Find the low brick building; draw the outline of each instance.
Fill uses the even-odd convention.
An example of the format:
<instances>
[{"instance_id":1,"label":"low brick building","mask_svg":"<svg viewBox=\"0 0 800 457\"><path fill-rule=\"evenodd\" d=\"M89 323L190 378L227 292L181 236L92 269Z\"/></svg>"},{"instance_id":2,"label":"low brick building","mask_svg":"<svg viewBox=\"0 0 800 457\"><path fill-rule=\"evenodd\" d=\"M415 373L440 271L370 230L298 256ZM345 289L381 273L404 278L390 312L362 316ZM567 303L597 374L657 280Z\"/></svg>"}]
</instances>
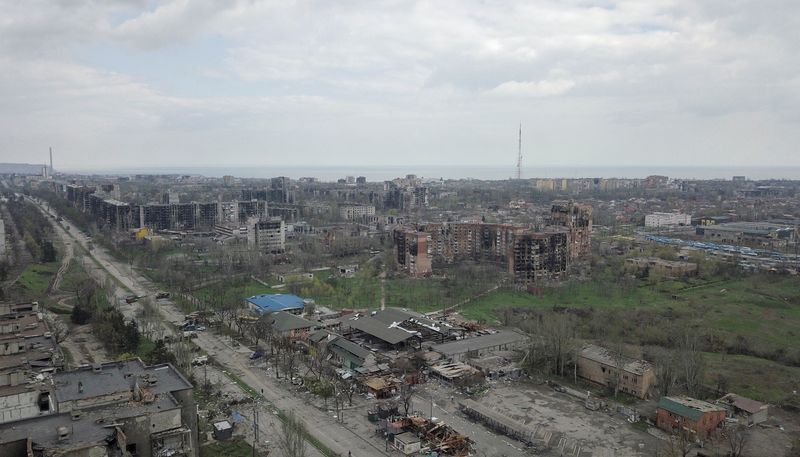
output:
<instances>
[{"instance_id":1,"label":"low brick building","mask_svg":"<svg viewBox=\"0 0 800 457\"><path fill-rule=\"evenodd\" d=\"M620 391L641 398L647 398L655 379L655 374L651 364L644 360L617 356L607 349L596 345L587 345L578 353L577 362L577 373L580 377L605 386L613 386L616 382Z\"/></svg>"},{"instance_id":2,"label":"low brick building","mask_svg":"<svg viewBox=\"0 0 800 457\"><path fill-rule=\"evenodd\" d=\"M658 404L656 415L656 424L658 428L670 433L679 433L683 431L691 434L693 438L703 440L713 434L724 422L726 415L726 410L722 407L711 403L685 396L678 397L662 397Z\"/></svg>"},{"instance_id":3,"label":"low brick building","mask_svg":"<svg viewBox=\"0 0 800 457\"><path fill-rule=\"evenodd\" d=\"M626 260L626 264L630 267L640 272L647 271L656 273L667 277L674 278L696 275L698 271L698 264L690 262L671 261L653 257L634 257Z\"/></svg>"}]
</instances>

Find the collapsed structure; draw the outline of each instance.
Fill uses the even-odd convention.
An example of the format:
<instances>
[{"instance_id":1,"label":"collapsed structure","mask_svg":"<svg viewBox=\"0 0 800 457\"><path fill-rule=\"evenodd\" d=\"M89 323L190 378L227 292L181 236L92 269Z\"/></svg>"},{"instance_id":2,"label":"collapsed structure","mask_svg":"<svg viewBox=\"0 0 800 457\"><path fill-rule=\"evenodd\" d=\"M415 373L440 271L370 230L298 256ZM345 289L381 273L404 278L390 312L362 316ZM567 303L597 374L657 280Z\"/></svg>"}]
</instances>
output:
<instances>
[{"instance_id":1,"label":"collapsed structure","mask_svg":"<svg viewBox=\"0 0 800 457\"><path fill-rule=\"evenodd\" d=\"M509 275L517 284L528 285L547 279L557 279L566 273L569 265L589 255L591 250L592 210L590 206L570 202L554 204L551 209L549 225L545 230L535 231L519 226L478 222L448 222L421 224L414 228L396 230L394 235L397 249L396 259L400 268L415 277L424 277L432 274L432 264L450 264L465 260L493 263L506 266Z\"/></svg>"},{"instance_id":2,"label":"collapsed structure","mask_svg":"<svg viewBox=\"0 0 800 457\"><path fill-rule=\"evenodd\" d=\"M3 457L134 455L142 457L194 457L198 456L197 423L197 410L192 394L192 385L170 364L146 366L138 358L123 362L112 362L39 377L33 380L42 392L31 406L37 411L36 415L0 424L0 453Z\"/></svg>"}]
</instances>

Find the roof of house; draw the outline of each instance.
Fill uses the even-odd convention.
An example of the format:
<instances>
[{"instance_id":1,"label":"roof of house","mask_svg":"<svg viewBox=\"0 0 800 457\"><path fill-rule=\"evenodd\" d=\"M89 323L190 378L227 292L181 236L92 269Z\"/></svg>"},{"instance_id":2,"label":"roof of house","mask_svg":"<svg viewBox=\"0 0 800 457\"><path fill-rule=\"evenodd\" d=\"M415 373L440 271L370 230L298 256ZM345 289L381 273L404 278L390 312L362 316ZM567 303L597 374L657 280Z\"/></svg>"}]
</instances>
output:
<instances>
[{"instance_id":1,"label":"roof of house","mask_svg":"<svg viewBox=\"0 0 800 457\"><path fill-rule=\"evenodd\" d=\"M260 294L245 299L256 307L257 307L260 313L273 312L296 309L303 309L305 305L303 299L295 295L289 294Z\"/></svg>"},{"instance_id":2,"label":"roof of house","mask_svg":"<svg viewBox=\"0 0 800 457\"><path fill-rule=\"evenodd\" d=\"M724 411L724 409L708 402L684 396L678 397L662 397L659 401L658 408L663 409L683 417L696 421L700 419L706 412L720 411Z\"/></svg>"},{"instance_id":3,"label":"roof of house","mask_svg":"<svg viewBox=\"0 0 800 457\"><path fill-rule=\"evenodd\" d=\"M527 340L527 336L514 331L502 330L495 333L449 342L432 346L431 350L438 352L448 357L457 354L508 344L512 344Z\"/></svg>"},{"instance_id":4,"label":"roof of house","mask_svg":"<svg viewBox=\"0 0 800 457\"><path fill-rule=\"evenodd\" d=\"M750 414L755 414L768 407L766 404L732 393L728 393L728 394L719 399L718 402L733 406L737 409L744 411Z\"/></svg>"},{"instance_id":5,"label":"roof of house","mask_svg":"<svg viewBox=\"0 0 800 457\"><path fill-rule=\"evenodd\" d=\"M273 329L279 332L287 332L293 330L306 329L315 327L317 324L301 317L282 311L280 312L274 313L270 316L272 320Z\"/></svg>"},{"instance_id":6,"label":"roof of house","mask_svg":"<svg viewBox=\"0 0 800 457\"><path fill-rule=\"evenodd\" d=\"M619 357L606 348L599 346L590 344L583 347L580 353L581 357L616 368L620 360L623 365L622 370L640 375L646 372L652 370L652 365L647 361L640 359L635 359L625 356Z\"/></svg>"}]
</instances>

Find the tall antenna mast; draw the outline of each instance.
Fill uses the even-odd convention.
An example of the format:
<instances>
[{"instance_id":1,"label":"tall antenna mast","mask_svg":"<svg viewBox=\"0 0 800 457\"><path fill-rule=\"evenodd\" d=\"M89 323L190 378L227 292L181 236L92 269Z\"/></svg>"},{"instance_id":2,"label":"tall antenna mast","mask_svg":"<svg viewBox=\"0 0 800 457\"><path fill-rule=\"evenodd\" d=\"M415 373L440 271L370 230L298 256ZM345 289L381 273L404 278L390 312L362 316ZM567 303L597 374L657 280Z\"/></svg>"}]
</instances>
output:
<instances>
[{"instance_id":1,"label":"tall antenna mast","mask_svg":"<svg viewBox=\"0 0 800 457\"><path fill-rule=\"evenodd\" d=\"M516 178L519 180L521 179L521 175L522 153L521 149L522 141L522 129L521 124L520 122L519 133L518 155L517 168L517 174Z\"/></svg>"}]
</instances>

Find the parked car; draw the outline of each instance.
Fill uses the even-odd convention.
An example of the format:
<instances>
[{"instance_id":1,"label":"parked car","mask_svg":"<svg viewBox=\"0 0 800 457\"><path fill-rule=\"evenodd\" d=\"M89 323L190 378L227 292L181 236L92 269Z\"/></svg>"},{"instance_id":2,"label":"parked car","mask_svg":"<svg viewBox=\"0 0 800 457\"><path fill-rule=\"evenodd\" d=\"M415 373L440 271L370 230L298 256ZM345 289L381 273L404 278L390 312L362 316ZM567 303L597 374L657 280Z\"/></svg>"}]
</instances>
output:
<instances>
[{"instance_id":1,"label":"parked car","mask_svg":"<svg viewBox=\"0 0 800 457\"><path fill-rule=\"evenodd\" d=\"M140 297L139 297L135 295L129 295L125 297L125 299L126 303L131 304L137 302Z\"/></svg>"},{"instance_id":2,"label":"parked car","mask_svg":"<svg viewBox=\"0 0 800 457\"><path fill-rule=\"evenodd\" d=\"M194 366L199 366L204 365L209 362L208 361L208 356L206 355L202 355L204 356L198 356L193 359L191 363Z\"/></svg>"},{"instance_id":3,"label":"parked car","mask_svg":"<svg viewBox=\"0 0 800 457\"><path fill-rule=\"evenodd\" d=\"M183 334L183 338L188 339L193 339L198 337L198 336L197 332L193 331L184 331Z\"/></svg>"},{"instance_id":4,"label":"parked car","mask_svg":"<svg viewBox=\"0 0 800 457\"><path fill-rule=\"evenodd\" d=\"M198 331L205 331L206 329L206 327L201 325L199 326L197 326L195 330Z\"/></svg>"},{"instance_id":5,"label":"parked car","mask_svg":"<svg viewBox=\"0 0 800 457\"><path fill-rule=\"evenodd\" d=\"M156 294L156 299L165 299L170 297L170 293L161 291Z\"/></svg>"},{"instance_id":6,"label":"parked car","mask_svg":"<svg viewBox=\"0 0 800 457\"><path fill-rule=\"evenodd\" d=\"M262 357L265 355L265 351L262 349L257 349L251 353L250 358L252 360L254 360Z\"/></svg>"}]
</instances>

